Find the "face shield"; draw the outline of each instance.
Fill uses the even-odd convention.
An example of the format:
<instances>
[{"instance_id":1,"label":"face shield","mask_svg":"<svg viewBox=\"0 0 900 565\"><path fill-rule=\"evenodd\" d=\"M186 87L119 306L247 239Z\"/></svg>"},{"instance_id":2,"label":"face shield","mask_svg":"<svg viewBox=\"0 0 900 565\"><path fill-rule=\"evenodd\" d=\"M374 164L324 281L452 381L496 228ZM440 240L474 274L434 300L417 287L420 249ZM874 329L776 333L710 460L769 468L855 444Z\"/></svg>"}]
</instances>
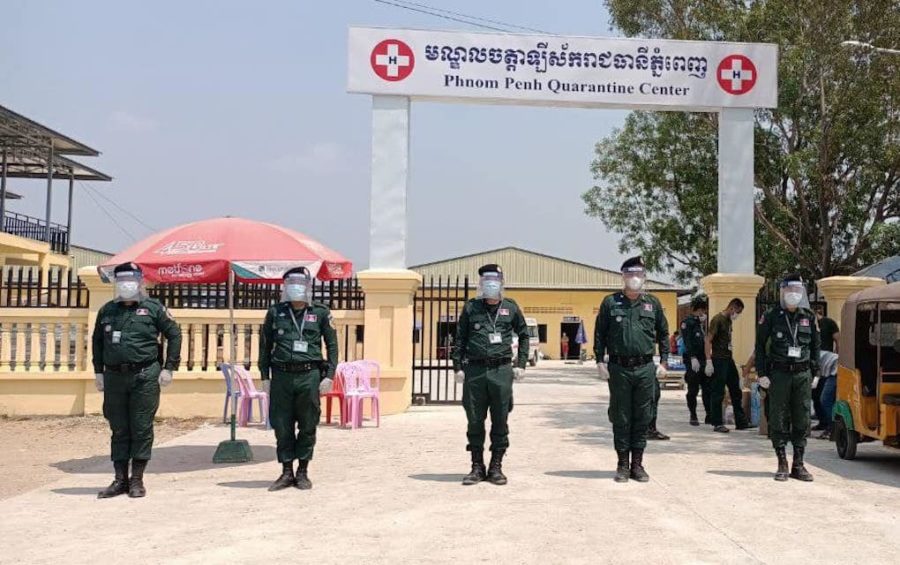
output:
<instances>
[{"instance_id":1,"label":"face shield","mask_svg":"<svg viewBox=\"0 0 900 565\"><path fill-rule=\"evenodd\" d=\"M637 292L643 289L646 277L646 270L642 267L628 267L622 272L624 286L626 289Z\"/></svg>"},{"instance_id":2,"label":"face shield","mask_svg":"<svg viewBox=\"0 0 900 565\"><path fill-rule=\"evenodd\" d=\"M780 296L780 303L783 308L810 308L810 304L807 296L805 284L801 281L786 281L781 283Z\"/></svg>"},{"instance_id":3,"label":"face shield","mask_svg":"<svg viewBox=\"0 0 900 565\"><path fill-rule=\"evenodd\" d=\"M312 289L313 283L312 278L305 274L299 273L292 273L285 278L283 286L282 299L283 302L303 302L309 304L312 300Z\"/></svg>"},{"instance_id":4,"label":"face shield","mask_svg":"<svg viewBox=\"0 0 900 565\"><path fill-rule=\"evenodd\" d=\"M142 300L145 296L142 273L136 271L124 271L115 274L115 296L114 300L118 302L125 302L138 301Z\"/></svg>"},{"instance_id":5,"label":"face shield","mask_svg":"<svg viewBox=\"0 0 900 565\"><path fill-rule=\"evenodd\" d=\"M498 300L502 297L503 289L503 278L501 273L484 273L481 277L479 283L479 294L481 298L494 300Z\"/></svg>"}]
</instances>

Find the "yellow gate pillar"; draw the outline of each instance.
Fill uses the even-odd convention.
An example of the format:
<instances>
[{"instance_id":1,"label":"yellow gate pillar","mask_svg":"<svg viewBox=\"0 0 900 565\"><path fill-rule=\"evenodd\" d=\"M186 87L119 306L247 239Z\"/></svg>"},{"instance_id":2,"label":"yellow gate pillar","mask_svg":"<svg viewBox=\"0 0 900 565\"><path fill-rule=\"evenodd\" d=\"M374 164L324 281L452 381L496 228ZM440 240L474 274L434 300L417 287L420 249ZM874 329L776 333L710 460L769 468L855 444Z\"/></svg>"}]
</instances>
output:
<instances>
[{"instance_id":1,"label":"yellow gate pillar","mask_svg":"<svg viewBox=\"0 0 900 565\"><path fill-rule=\"evenodd\" d=\"M733 298L740 298L745 305L743 314L733 325L732 343L735 362L739 366L743 365L753 351L755 344L756 318L756 301L758 293L764 283L764 278L760 276L751 274L736 274L716 273L702 278L700 282L709 299L709 313L710 319L715 315L725 309Z\"/></svg>"},{"instance_id":2,"label":"yellow gate pillar","mask_svg":"<svg viewBox=\"0 0 900 565\"><path fill-rule=\"evenodd\" d=\"M383 414L393 414L405 411L411 405L413 349L414 298L422 280L420 274L407 270L371 270L358 273L358 279L365 294L364 335L364 353L366 359L377 361L381 367L381 410Z\"/></svg>"},{"instance_id":3,"label":"yellow gate pillar","mask_svg":"<svg viewBox=\"0 0 900 565\"><path fill-rule=\"evenodd\" d=\"M821 279L817 281L817 288L825 298L828 307L827 311L828 317L836 321L839 327L841 323L841 311L846 300L851 294L871 287L885 285L886 283L883 279L871 277L834 276Z\"/></svg>"},{"instance_id":4,"label":"yellow gate pillar","mask_svg":"<svg viewBox=\"0 0 900 565\"><path fill-rule=\"evenodd\" d=\"M78 274L88 290L89 294L88 318L85 336L86 349L84 370L85 376L84 413L89 414L102 412L103 395L96 391L93 380L94 368L93 370L92 338L93 332L96 325L98 312L103 305L113 299L114 293L113 285L102 281L95 266L88 266L79 269Z\"/></svg>"}]
</instances>

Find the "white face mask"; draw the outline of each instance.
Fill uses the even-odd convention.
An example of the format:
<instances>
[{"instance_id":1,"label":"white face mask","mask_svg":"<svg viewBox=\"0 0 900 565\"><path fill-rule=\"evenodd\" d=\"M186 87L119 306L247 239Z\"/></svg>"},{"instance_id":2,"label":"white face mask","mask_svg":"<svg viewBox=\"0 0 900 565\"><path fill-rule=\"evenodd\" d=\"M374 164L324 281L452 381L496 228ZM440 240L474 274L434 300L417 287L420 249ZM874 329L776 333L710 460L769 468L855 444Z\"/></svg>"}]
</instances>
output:
<instances>
[{"instance_id":1,"label":"white face mask","mask_svg":"<svg viewBox=\"0 0 900 565\"><path fill-rule=\"evenodd\" d=\"M140 284L136 281L131 280L129 281L120 281L115 283L116 296L123 300L130 300L135 298L139 295L140 289Z\"/></svg>"},{"instance_id":2,"label":"white face mask","mask_svg":"<svg viewBox=\"0 0 900 565\"><path fill-rule=\"evenodd\" d=\"M802 293L789 292L784 294L784 302L789 306L795 307L801 303L803 297Z\"/></svg>"},{"instance_id":3,"label":"white face mask","mask_svg":"<svg viewBox=\"0 0 900 565\"><path fill-rule=\"evenodd\" d=\"M628 290L637 291L641 290L644 285L644 279L641 277L626 277L625 280L625 285Z\"/></svg>"},{"instance_id":4,"label":"white face mask","mask_svg":"<svg viewBox=\"0 0 900 565\"><path fill-rule=\"evenodd\" d=\"M491 299L496 299L500 298L502 290L502 282L495 280L487 280L482 282L482 293L484 298Z\"/></svg>"},{"instance_id":5,"label":"white face mask","mask_svg":"<svg viewBox=\"0 0 900 565\"><path fill-rule=\"evenodd\" d=\"M289 301L294 302L308 302L308 288L306 285L298 284L288 284L285 288L285 294Z\"/></svg>"},{"instance_id":6,"label":"white face mask","mask_svg":"<svg viewBox=\"0 0 900 565\"><path fill-rule=\"evenodd\" d=\"M698 318L701 322L705 322L707 319L707 315L705 314L700 314L699 316L698 314Z\"/></svg>"},{"instance_id":7,"label":"white face mask","mask_svg":"<svg viewBox=\"0 0 900 565\"><path fill-rule=\"evenodd\" d=\"M732 313L730 316L730 317L733 322L738 320L739 316L740 318L740 313Z\"/></svg>"}]
</instances>

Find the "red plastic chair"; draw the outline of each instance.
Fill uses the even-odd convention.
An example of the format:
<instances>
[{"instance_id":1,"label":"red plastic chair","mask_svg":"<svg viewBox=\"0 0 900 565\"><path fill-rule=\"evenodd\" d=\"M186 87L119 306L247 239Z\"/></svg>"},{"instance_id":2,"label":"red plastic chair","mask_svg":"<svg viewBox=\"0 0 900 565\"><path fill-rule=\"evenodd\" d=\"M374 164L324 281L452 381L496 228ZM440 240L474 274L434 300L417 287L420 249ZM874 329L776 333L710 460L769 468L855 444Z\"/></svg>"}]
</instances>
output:
<instances>
[{"instance_id":1,"label":"red plastic chair","mask_svg":"<svg viewBox=\"0 0 900 565\"><path fill-rule=\"evenodd\" d=\"M332 391L327 393L319 395L325 398L326 404L326 424L330 424L332 415L332 401L337 399L339 403L340 415L340 426L343 427L349 421L344 390L344 381L343 370L346 365L345 363L340 363L336 370L333 384Z\"/></svg>"}]
</instances>

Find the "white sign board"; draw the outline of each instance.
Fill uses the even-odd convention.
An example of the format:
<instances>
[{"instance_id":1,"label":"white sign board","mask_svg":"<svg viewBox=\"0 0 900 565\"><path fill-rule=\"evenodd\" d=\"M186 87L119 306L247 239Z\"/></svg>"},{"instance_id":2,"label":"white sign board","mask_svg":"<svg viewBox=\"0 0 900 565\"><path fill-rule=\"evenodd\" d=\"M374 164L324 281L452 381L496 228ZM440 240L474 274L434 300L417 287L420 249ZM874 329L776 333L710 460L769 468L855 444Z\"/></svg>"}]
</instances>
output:
<instances>
[{"instance_id":1,"label":"white sign board","mask_svg":"<svg viewBox=\"0 0 900 565\"><path fill-rule=\"evenodd\" d=\"M627 108L644 107L663 110L715 110L719 108L772 108L777 106L777 45L738 43L475 33L353 27L349 31L348 92L404 96L420 99L495 102L540 105Z\"/></svg>"}]
</instances>

